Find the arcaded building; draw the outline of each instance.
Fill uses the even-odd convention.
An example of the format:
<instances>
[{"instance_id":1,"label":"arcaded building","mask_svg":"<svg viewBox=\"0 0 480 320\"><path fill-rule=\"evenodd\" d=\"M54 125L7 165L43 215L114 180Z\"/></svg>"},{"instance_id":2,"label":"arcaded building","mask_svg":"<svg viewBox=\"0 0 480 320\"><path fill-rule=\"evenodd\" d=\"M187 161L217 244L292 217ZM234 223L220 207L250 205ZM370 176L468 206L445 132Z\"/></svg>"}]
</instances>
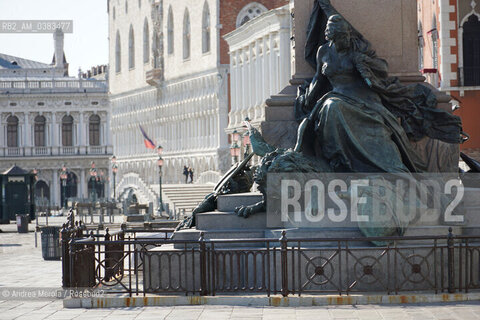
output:
<instances>
[{"instance_id":1,"label":"arcaded building","mask_svg":"<svg viewBox=\"0 0 480 320\"><path fill-rule=\"evenodd\" d=\"M145 202L157 203L158 182L157 153L144 146L140 125L155 143L163 147L163 183L175 184L184 181L183 170L184 165L192 167L195 173L195 183L215 182L231 163L229 137L226 131L230 106L230 65L228 45L223 36L264 12L288 3L284 0L263 0L255 2L247 0L162 0L158 1L142 0L109 0L109 9L110 68L109 81L114 151L118 164L117 195L131 189Z\"/></svg>"},{"instance_id":2,"label":"arcaded building","mask_svg":"<svg viewBox=\"0 0 480 320\"><path fill-rule=\"evenodd\" d=\"M110 158L112 154L112 146L110 132L110 118L107 81L93 78L104 77L107 70L106 66L97 67L91 77L85 77L80 71L78 77L68 76L68 65L63 50L63 33L57 31L54 35L55 46L52 64L29 60L0 53L0 171L3 172L15 164L25 170L37 172L37 180L35 184L37 205L59 207L65 204L67 200L80 199L109 198L109 186ZM95 171L96 187L89 183ZM93 162L96 170L91 170Z\"/></svg>"}]
</instances>

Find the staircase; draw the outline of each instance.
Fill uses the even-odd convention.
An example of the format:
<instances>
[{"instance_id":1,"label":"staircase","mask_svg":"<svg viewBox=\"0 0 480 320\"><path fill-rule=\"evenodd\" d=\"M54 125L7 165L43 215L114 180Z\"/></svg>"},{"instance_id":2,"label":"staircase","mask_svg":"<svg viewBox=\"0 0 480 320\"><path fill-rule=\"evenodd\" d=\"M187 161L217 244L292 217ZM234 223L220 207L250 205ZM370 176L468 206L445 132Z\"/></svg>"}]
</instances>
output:
<instances>
[{"instance_id":1,"label":"staircase","mask_svg":"<svg viewBox=\"0 0 480 320\"><path fill-rule=\"evenodd\" d=\"M214 185L204 184L167 184L162 186L162 199L164 203L168 203L171 210L175 210L178 212L183 212L184 209L186 214L191 213L196 206L205 198L205 196L213 192ZM149 187L153 190L158 190L158 184L156 185L152 185Z\"/></svg>"},{"instance_id":2,"label":"staircase","mask_svg":"<svg viewBox=\"0 0 480 320\"><path fill-rule=\"evenodd\" d=\"M130 188L135 190L135 193L137 197L138 202L142 204L147 204L152 201L154 204L158 203L157 197L157 193L154 192L151 187L146 184L137 174L133 173L125 174L122 179L117 185L117 189L120 193L118 199L124 200L128 193Z\"/></svg>"}]
</instances>

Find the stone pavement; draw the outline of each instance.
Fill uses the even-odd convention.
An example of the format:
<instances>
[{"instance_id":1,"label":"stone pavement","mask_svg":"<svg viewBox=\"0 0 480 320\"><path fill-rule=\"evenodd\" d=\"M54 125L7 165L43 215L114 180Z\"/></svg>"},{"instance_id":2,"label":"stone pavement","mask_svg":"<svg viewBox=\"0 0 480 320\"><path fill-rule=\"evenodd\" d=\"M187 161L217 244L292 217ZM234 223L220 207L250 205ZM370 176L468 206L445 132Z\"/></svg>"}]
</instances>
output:
<instances>
[{"instance_id":1,"label":"stone pavement","mask_svg":"<svg viewBox=\"0 0 480 320\"><path fill-rule=\"evenodd\" d=\"M29 298L19 298L13 300L3 297L3 292L8 288L59 288L61 284L61 261L43 261L41 254L40 236L38 235L38 247L34 248L34 233L22 234L15 233L16 225L6 225L0 225L3 231L0 235L0 320L17 319L165 319L246 319L250 320L263 319L267 320L322 319L353 319L366 320L383 319L400 320L417 319L421 320L436 319L456 319L461 320L480 319L480 302L442 303L432 304L398 305L327 306L317 307L274 307L206 306L147 307L137 308L83 309L69 309L63 308L62 300L56 299L48 299L44 300ZM54 218L54 222L60 223L64 218ZM29 230L34 230L33 223Z\"/></svg>"}]
</instances>

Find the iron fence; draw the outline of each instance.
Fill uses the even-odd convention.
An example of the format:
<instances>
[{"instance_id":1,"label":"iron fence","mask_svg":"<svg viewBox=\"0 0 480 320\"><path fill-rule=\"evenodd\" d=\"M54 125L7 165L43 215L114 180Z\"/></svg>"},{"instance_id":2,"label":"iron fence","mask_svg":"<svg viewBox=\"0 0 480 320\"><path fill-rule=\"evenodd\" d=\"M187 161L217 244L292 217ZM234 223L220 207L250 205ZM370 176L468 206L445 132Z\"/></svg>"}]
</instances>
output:
<instances>
[{"instance_id":1,"label":"iron fence","mask_svg":"<svg viewBox=\"0 0 480 320\"><path fill-rule=\"evenodd\" d=\"M101 287L108 293L125 293L130 296L151 294L189 294L208 295L246 293L281 294L285 296L324 293L351 294L359 292L383 292L390 294L421 290L435 293L465 291L480 288L480 236L455 236L450 232L444 236L389 237L309 239L288 239L285 230L280 239L265 239L207 240L202 233L197 241L175 240L168 238L172 230L158 230L160 238L148 238L141 234L152 230L129 230L125 227L118 232L110 234L108 228L104 235L85 234L85 228L81 224L71 223L62 230L63 278L63 287L94 288ZM370 245L371 241L385 241L387 245L378 247Z\"/></svg>"}]
</instances>

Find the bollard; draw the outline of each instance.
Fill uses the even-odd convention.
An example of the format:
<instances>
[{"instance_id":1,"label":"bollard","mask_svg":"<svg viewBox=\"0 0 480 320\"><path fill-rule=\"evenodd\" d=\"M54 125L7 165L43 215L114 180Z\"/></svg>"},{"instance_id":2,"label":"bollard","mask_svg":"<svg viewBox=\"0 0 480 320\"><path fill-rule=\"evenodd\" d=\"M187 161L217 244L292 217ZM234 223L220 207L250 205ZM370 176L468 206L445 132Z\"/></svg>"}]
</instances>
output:
<instances>
[{"instance_id":1,"label":"bollard","mask_svg":"<svg viewBox=\"0 0 480 320\"><path fill-rule=\"evenodd\" d=\"M447 266L448 274L447 272L448 278L448 292L450 293L454 293L455 291L454 276L455 278L454 265L454 237L452 233L452 227L449 227L449 232L447 237L447 241L448 251L447 249L448 262Z\"/></svg>"},{"instance_id":2,"label":"bollard","mask_svg":"<svg viewBox=\"0 0 480 320\"><path fill-rule=\"evenodd\" d=\"M67 224L63 224L63 226L61 232L62 255L62 288L66 288L70 287L70 263L69 252L68 243L69 239L68 235Z\"/></svg>"},{"instance_id":3,"label":"bollard","mask_svg":"<svg viewBox=\"0 0 480 320\"><path fill-rule=\"evenodd\" d=\"M286 231L284 230L283 229L281 238L279 239L281 246L281 272L282 286L281 290L284 297L287 297L289 293L288 288L288 269L287 248L287 242Z\"/></svg>"},{"instance_id":4,"label":"bollard","mask_svg":"<svg viewBox=\"0 0 480 320\"><path fill-rule=\"evenodd\" d=\"M200 295L204 296L208 294L207 283L207 262L206 247L204 235L204 232L202 232L201 231L199 240L200 250Z\"/></svg>"}]
</instances>

